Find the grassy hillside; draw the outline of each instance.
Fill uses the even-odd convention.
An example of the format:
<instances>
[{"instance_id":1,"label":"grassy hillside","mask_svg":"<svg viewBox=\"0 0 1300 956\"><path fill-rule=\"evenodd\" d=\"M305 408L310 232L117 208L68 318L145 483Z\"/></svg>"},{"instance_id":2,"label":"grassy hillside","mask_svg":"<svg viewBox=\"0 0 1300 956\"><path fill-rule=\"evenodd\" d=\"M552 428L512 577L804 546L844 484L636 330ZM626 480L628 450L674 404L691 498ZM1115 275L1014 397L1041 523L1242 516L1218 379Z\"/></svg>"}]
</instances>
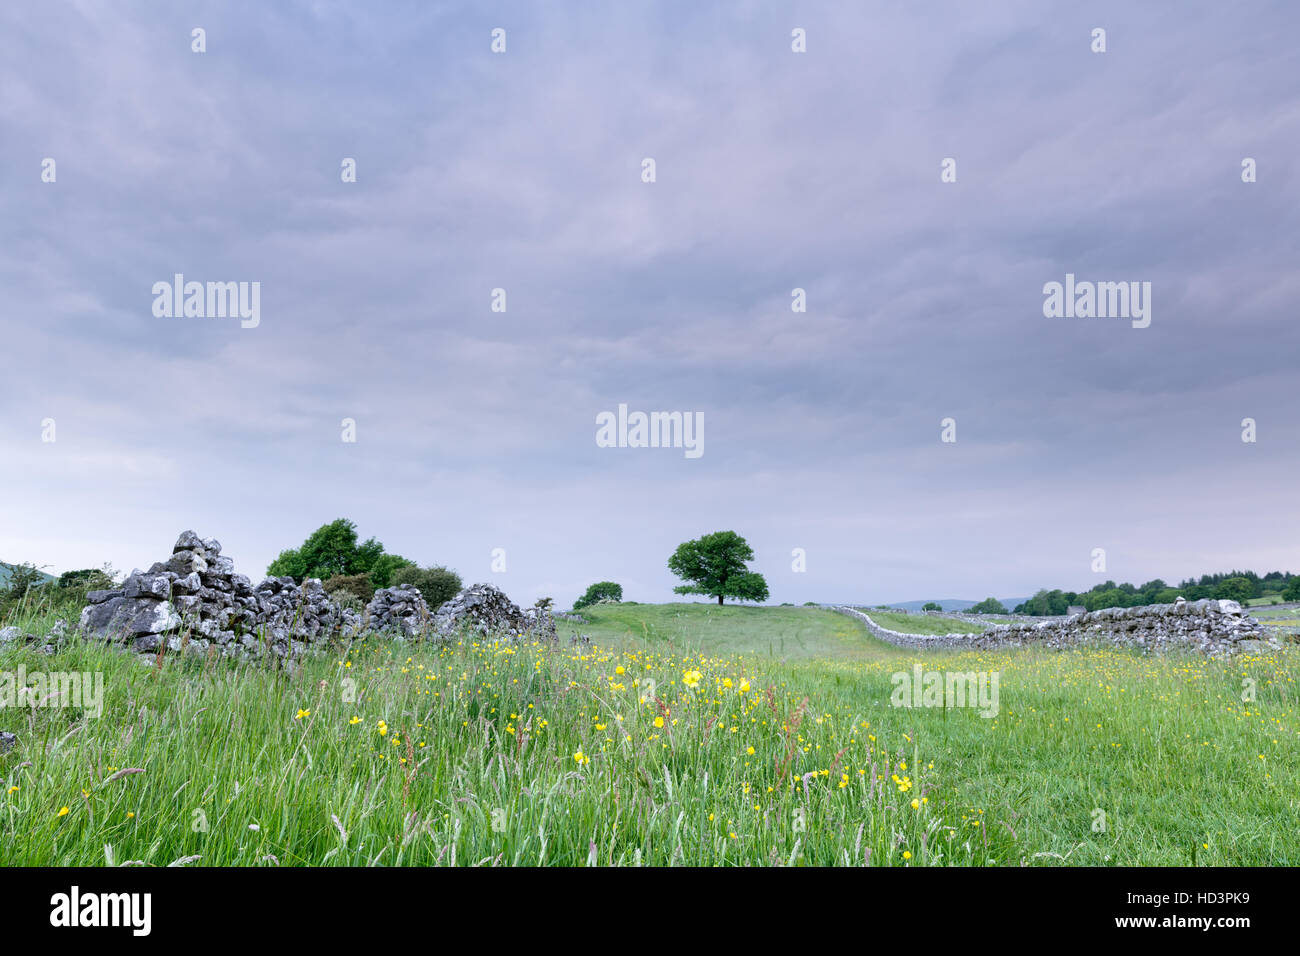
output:
<instances>
[{"instance_id":1,"label":"grassy hillside","mask_svg":"<svg viewBox=\"0 0 1300 956\"><path fill-rule=\"evenodd\" d=\"M257 665L163 659L157 668L99 646L73 645L49 659L28 648L0 651L0 671L86 671L104 674L106 697L100 718L74 707L0 711L0 728L18 733L18 745L0 759L0 864L98 864L138 859L157 866L194 856L193 865L754 864L914 865L1205 864L1300 865L1300 720L1297 648L1231 662L1107 649L917 653L873 642L853 620L818 609L621 605L594 607L586 630L607 647L587 650L468 641L448 647L369 640L308 661L292 674ZM999 712L891 706L895 677L916 667L999 674ZM1242 702L1243 677L1251 677L1258 699Z\"/></svg>"},{"instance_id":2,"label":"grassy hillside","mask_svg":"<svg viewBox=\"0 0 1300 956\"><path fill-rule=\"evenodd\" d=\"M566 638L575 633L589 634L594 643L611 648L651 650L660 653L747 654L775 658L877 658L893 649L872 637L860 623L844 615L818 607L763 607L701 603L655 604L597 604L580 611L589 624L559 621L561 634Z\"/></svg>"},{"instance_id":3,"label":"grassy hillside","mask_svg":"<svg viewBox=\"0 0 1300 956\"><path fill-rule=\"evenodd\" d=\"M952 618L923 615L915 615L864 609L874 621L882 627L904 633L917 634L979 633L985 630L985 626Z\"/></svg>"}]
</instances>

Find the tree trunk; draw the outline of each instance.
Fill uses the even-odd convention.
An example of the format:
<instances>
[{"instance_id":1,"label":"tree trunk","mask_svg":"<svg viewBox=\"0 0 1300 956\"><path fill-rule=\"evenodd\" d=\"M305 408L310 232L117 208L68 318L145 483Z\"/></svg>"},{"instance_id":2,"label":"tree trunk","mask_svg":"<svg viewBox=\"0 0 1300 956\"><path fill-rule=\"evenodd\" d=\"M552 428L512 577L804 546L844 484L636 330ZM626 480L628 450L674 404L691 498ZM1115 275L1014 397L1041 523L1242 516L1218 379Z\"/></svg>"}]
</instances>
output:
<instances>
[{"instance_id":1,"label":"tree trunk","mask_svg":"<svg viewBox=\"0 0 1300 956\"><path fill-rule=\"evenodd\" d=\"M723 605L723 597L722 595L718 595L718 603L720 606Z\"/></svg>"}]
</instances>

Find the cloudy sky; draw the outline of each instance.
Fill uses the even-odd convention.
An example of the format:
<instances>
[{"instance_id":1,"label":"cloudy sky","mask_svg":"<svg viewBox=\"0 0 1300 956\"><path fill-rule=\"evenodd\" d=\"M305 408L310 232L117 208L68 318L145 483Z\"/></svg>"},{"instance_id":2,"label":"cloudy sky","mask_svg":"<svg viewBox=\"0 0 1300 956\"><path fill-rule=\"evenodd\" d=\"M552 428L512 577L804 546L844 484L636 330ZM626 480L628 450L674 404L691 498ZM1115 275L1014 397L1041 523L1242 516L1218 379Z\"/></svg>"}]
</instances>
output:
<instances>
[{"instance_id":1,"label":"cloudy sky","mask_svg":"<svg viewBox=\"0 0 1300 956\"><path fill-rule=\"evenodd\" d=\"M3 287L0 558L63 570L111 562L123 571L161 559L183 528L214 536L255 581L275 555L330 519L346 516L392 551L503 586L520 603L548 594L565 606L593 580L617 579L632 600L670 599L669 554L681 540L728 528L748 537L776 602L1015 596L1043 587L1091 588L1093 548L1106 549L1107 577L1138 582L1241 567L1299 569L1300 319L1300 5L1278 2L686 3L86 3L9 3L0 8L0 273ZM1123 318L1045 318L1043 286L1069 273L1082 280L1151 282L1152 324L1140 330ZM595 417L623 403L633 410L703 412L704 450L597 447ZM155 317L153 285L179 273L188 280L260 282L260 320ZM792 289L806 289L807 312L792 312ZM505 548L506 572L491 572L492 549ZM956 420L956 442L941 442L942 419ZM191 51L193 28L206 30L206 53ZM1242 183L1245 157L1256 160L1257 183ZM342 182L343 159L356 159L356 183ZM957 182L940 182L947 157L956 160ZM1092 52L1095 27L1106 29L1106 53ZM805 549L807 571L792 571L792 549ZM794 29L806 30L806 53L791 50ZM356 442L343 442L342 419L356 421Z\"/></svg>"}]
</instances>

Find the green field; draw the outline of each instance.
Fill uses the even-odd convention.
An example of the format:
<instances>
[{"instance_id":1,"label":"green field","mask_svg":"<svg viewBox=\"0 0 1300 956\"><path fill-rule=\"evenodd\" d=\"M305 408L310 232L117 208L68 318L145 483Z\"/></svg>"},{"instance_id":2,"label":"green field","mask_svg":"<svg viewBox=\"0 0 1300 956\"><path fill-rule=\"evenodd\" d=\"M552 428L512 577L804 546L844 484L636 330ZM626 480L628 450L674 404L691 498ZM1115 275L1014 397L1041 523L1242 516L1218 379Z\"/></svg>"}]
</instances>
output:
<instances>
[{"instance_id":1,"label":"green field","mask_svg":"<svg viewBox=\"0 0 1300 956\"><path fill-rule=\"evenodd\" d=\"M924 615L916 615L868 609L862 609L881 627L904 633L919 634L980 633L986 629L983 625L966 622L955 618Z\"/></svg>"},{"instance_id":2,"label":"green field","mask_svg":"<svg viewBox=\"0 0 1300 956\"><path fill-rule=\"evenodd\" d=\"M891 648L871 637L857 621L832 611L807 607L761 607L702 603L600 604L585 608L579 613L588 623L558 622L561 635L567 638L575 634L587 634L596 645L620 649L636 649L683 654L743 654L782 659L813 658L877 658Z\"/></svg>"},{"instance_id":3,"label":"green field","mask_svg":"<svg viewBox=\"0 0 1300 956\"><path fill-rule=\"evenodd\" d=\"M1286 603L1279 593L1273 593L1257 598L1251 598L1244 602L1244 605L1253 608L1270 606L1275 603Z\"/></svg>"},{"instance_id":4,"label":"green field","mask_svg":"<svg viewBox=\"0 0 1300 956\"><path fill-rule=\"evenodd\" d=\"M0 864L298 865L723 864L929 865L1300 864L1300 727L1297 648L1229 663L1188 656L1152 658L1113 649L907 652L875 641L852 619L822 609L623 604L587 608L592 624L564 626L597 639L598 649L464 642L449 647L370 640L309 661L295 671L166 657L155 667L102 647L75 644L49 659L30 649L0 652L0 671L100 671L107 697L98 720L75 708L0 709L0 728L18 733L18 747L0 757ZM892 707L893 676L914 666L999 674L998 714L984 718L973 708Z\"/></svg>"},{"instance_id":5,"label":"green field","mask_svg":"<svg viewBox=\"0 0 1300 956\"><path fill-rule=\"evenodd\" d=\"M1255 618L1262 621L1269 621L1295 618L1300 615L1300 608L1291 606L1287 607L1263 607L1252 609L1250 613Z\"/></svg>"}]
</instances>

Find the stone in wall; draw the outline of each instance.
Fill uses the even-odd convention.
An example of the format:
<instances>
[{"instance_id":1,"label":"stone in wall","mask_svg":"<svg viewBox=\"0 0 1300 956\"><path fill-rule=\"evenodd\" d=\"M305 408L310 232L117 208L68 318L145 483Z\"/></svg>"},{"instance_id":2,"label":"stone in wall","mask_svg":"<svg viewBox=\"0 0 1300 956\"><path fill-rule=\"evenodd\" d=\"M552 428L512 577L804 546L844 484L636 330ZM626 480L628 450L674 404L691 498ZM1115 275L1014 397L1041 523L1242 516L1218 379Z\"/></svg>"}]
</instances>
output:
<instances>
[{"instance_id":1,"label":"stone in wall","mask_svg":"<svg viewBox=\"0 0 1300 956\"><path fill-rule=\"evenodd\" d=\"M8 626L0 630L0 650L19 645L32 646L40 653L50 656L56 653L59 647L67 638L67 624L62 620L58 620L45 636L25 632L17 626Z\"/></svg>"},{"instance_id":2,"label":"stone in wall","mask_svg":"<svg viewBox=\"0 0 1300 956\"><path fill-rule=\"evenodd\" d=\"M366 608L366 624L371 629L382 632L393 632L405 637L414 637L428 630L432 620L427 604L421 592L413 585L406 584L377 590Z\"/></svg>"}]
</instances>

